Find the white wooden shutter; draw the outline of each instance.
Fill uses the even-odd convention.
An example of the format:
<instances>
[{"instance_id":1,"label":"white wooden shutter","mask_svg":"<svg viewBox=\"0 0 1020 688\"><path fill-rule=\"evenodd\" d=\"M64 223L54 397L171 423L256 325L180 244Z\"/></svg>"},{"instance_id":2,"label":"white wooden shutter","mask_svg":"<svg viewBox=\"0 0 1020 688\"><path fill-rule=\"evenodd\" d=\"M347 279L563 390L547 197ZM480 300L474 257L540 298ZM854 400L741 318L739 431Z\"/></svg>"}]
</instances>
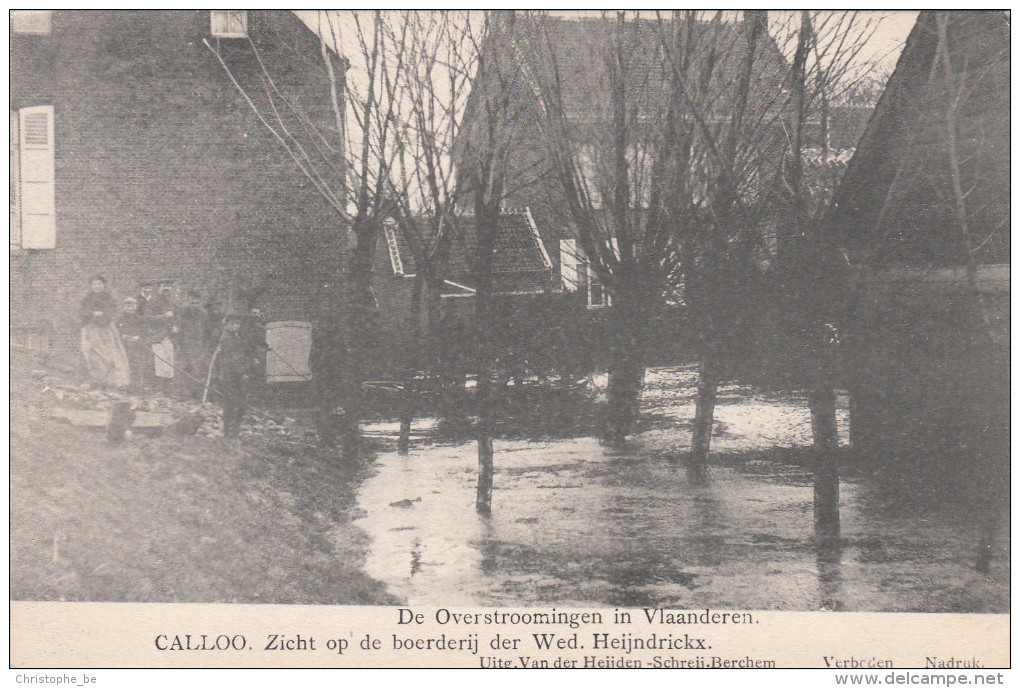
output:
<instances>
[{"instance_id":1,"label":"white wooden shutter","mask_svg":"<svg viewBox=\"0 0 1020 688\"><path fill-rule=\"evenodd\" d=\"M563 289L566 291L576 291L579 286L579 277L578 270L580 261L577 252L576 243L576 239L564 239L560 241L560 272Z\"/></svg>"},{"instance_id":2,"label":"white wooden shutter","mask_svg":"<svg viewBox=\"0 0 1020 688\"><path fill-rule=\"evenodd\" d=\"M21 194L20 165L20 140L19 131L20 113L14 110L10 112L10 235L10 249L21 249L21 206L20 202Z\"/></svg>"},{"instance_id":3,"label":"white wooden shutter","mask_svg":"<svg viewBox=\"0 0 1020 688\"><path fill-rule=\"evenodd\" d=\"M19 131L21 187L21 246L26 249L55 249L55 179L54 142L54 111L52 105L20 109Z\"/></svg>"}]
</instances>

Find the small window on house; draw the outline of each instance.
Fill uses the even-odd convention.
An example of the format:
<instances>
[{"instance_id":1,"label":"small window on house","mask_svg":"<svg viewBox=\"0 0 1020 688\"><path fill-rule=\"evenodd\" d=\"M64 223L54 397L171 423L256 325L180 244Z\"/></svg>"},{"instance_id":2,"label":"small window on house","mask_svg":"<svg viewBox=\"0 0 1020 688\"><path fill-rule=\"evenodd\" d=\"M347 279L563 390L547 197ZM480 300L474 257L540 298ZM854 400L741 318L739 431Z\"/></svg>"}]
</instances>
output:
<instances>
[{"instance_id":1,"label":"small window on house","mask_svg":"<svg viewBox=\"0 0 1020 688\"><path fill-rule=\"evenodd\" d=\"M311 350L311 326L308 322L294 321L277 321L266 324L266 340L269 347L266 358L266 382L304 382L312 379L309 361Z\"/></svg>"},{"instance_id":2,"label":"small window on house","mask_svg":"<svg viewBox=\"0 0 1020 688\"><path fill-rule=\"evenodd\" d=\"M577 239L565 239L560 241L560 273L563 291L573 292L580 291L586 295L587 305L591 308L597 308L611 305L611 299L607 290L600 280L595 270L591 265L581 249L577 248ZM615 237L612 241L614 250L618 252Z\"/></svg>"},{"instance_id":3,"label":"small window on house","mask_svg":"<svg viewBox=\"0 0 1020 688\"><path fill-rule=\"evenodd\" d=\"M581 264L581 260L579 256L575 239L564 239L560 241L560 273L563 291L573 292L577 291L581 285L581 277L579 273L579 267Z\"/></svg>"},{"instance_id":4,"label":"small window on house","mask_svg":"<svg viewBox=\"0 0 1020 688\"><path fill-rule=\"evenodd\" d=\"M10 26L12 34L50 35L52 28L52 11L48 10L12 10L10 13Z\"/></svg>"},{"instance_id":5,"label":"small window on house","mask_svg":"<svg viewBox=\"0 0 1020 688\"><path fill-rule=\"evenodd\" d=\"M608 292L595 271L590 265L586 265L587 271L587 302L589 308L595 308L609 306L611 302Z\"/></svg>"},{"instance_id":6,"label":"small window on house","mask_svg":"<svg viewBox=\"0 0 1020 688\"><path fill-rule=\"evenodd\" d=\"M247 10L210 10L211 34L213 37L224 38L243 38L247 37Z\"/></svg>"}]
</instances>

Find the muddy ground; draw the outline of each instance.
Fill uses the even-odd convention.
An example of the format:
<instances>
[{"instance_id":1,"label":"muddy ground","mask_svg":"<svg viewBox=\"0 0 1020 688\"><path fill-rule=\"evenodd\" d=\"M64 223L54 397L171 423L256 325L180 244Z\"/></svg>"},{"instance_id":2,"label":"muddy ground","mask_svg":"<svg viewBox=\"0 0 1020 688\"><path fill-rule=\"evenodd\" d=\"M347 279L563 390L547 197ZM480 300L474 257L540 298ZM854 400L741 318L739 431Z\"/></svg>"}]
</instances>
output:
<instances>
[{"instance_id":1,"label":"muddy ground","mask_svg":"<svg viewBox=\"0 0 1020 688\"><path fill-rule=\"evenodd\" d=\"M492 517L474 513L475 445L451 440L434 419L416 419L412 453L404 457L392 452L396 423L375 421L365 427L375 452L366 463L351 468L298 433L293 437L134 437L122 447L108 446L101 432L72 427L46 417L53 401L26 372L12 369L11 448L11 599L347 604L530 604L924 611L1009 611L1008 504L989 501L949 473L868 471L846 466L842 487L843 545L819 553L814 544L809 461L810 423L802 396L730 385L720 392L711 483L691 486L676 462L687 446L693 410L692 369L652 369L647 377L640 431L626 451L612 451L589 437L521 437L510 426L498 441ZM840 411L841 437L846 438L845 398Z\"/></svg>"},{"instance_id":2,"label":"muddy ground","mask_svg":"<svg viewBox=\"0 0 1020 688\"><path fill-rule=\"evenodd\" d=\"M365 468L347 468L334 456L322 455L310 444L247 438L241 441L202 437L147 437L137 434L121 447L110 447L101 431L74 427L46 417L54 402L24 371L12 369L10 481L11 599L84 601L386 604L396 600L360 570L368 539L349 524L355 493Z\"/></svg>"}]
</instances>

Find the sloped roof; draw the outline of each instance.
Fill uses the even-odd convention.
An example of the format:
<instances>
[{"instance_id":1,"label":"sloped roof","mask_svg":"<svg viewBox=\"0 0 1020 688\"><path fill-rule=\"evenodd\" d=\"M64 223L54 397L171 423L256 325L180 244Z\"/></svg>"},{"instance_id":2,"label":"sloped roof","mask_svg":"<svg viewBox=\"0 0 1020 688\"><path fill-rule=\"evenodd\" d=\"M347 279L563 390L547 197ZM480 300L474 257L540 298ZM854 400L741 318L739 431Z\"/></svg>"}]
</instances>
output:
<instances>
[{"instance_id":1,"label":"sloped roof","mask_svg":"<svg viewBox=\"0 0 1020 688\"><path fill-rule=\"evenodd\" d=\"M954 265L962 260L960 235L956 219L948 153L946 113L950 95L939 45L938 11L921 12L885 90L874 111L834 199L828 222L838 242L850 251L875 256L881 263L913 265ZM951 87L954 94L962 92L956 125L963 191L970 191L966 199L968 220L977 234L973 243L985 242L975 255L980 262L1009 262L1009 19L1003 12L961 11L944 13L951 69L961 80Z\"/></svg>"},{"instance_id":2,"label":"sloped roof","mask_svg":"<svg viewBox=\"0 0 1020 688\"><path fill-rule=\"evenodd\" d=\"M548 290L552 284L552 266L530 212L526 209L506 211L500 215L499 230L496 235L492 266L493 292L540 292ZM449 279L465 286L474 287L475 282L471 268L471 258L476 250L476 240L474 231L465 231L451 241L446 272ZM386 228L387 248L390 252L391 268L396 275L398 264L404 275L416 274L418 269L411 240L397 223L389 223ZM471 217L464 217L460 219L467 228L471 225Z\"/></svg>"},{"instance_id":3,"label":"sloped roof","mask_svg":"<svg viewBox=\"0 0 1020 688\"><path fill-rule=\"evenodd\" d=\"M568 18L543 15L524 22L518 32L518 49L533 51L527 63L541 71L533 76L551 83L557 80L562 91L564 110L569 117L592 118L609 105L610 66L605 58L618 52L624 55L625 87L631 92L627 98L646 103L649 110L664 102L666 82L664 44L675 40L687 48L687 57L694 66L692 73L710 67L712 78L704 93L715 95L714 100L705 104L711 112L728 106L721 94L730 89L738 73L747 39L748 24L744 21L701 21L685 22L680 36L672 37L673 23L665 12L663 19L629 19L621 24L611 16L596 18ZM751 103L765 104L781 87L788 70L786 61L772 37L766 32L758 40L752 85ZM621 51L605 50L616 43L622 47Z\"/></svg>"}]
</instances>

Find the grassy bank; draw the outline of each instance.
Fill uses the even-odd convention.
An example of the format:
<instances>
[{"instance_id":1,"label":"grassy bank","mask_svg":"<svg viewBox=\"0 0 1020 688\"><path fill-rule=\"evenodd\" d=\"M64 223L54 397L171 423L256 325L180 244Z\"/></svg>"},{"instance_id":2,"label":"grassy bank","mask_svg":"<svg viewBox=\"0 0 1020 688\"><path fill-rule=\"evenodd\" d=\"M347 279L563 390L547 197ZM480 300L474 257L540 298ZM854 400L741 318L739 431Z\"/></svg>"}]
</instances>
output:
<instances>
[{"instance_id":1,"label":"grassy bank","mask_svg":"<svg viewBox=\"0 0 1020 688\"><path fill-rule=\"evenodd\" d=\"M382 586L359 571L366 544L363 535L349 525L354 491L368 469L344 466L336 457L322 456L312 446L259 439L241 441L196 437L135 437L120 447L109 446L102 432L74 427L49 418L46 407L53 402L41 393L40 385L20 371L11 369L10 485L11 535L11 598L28 600L352 604L391 603Z\"/></svg>"}]
</instances>

